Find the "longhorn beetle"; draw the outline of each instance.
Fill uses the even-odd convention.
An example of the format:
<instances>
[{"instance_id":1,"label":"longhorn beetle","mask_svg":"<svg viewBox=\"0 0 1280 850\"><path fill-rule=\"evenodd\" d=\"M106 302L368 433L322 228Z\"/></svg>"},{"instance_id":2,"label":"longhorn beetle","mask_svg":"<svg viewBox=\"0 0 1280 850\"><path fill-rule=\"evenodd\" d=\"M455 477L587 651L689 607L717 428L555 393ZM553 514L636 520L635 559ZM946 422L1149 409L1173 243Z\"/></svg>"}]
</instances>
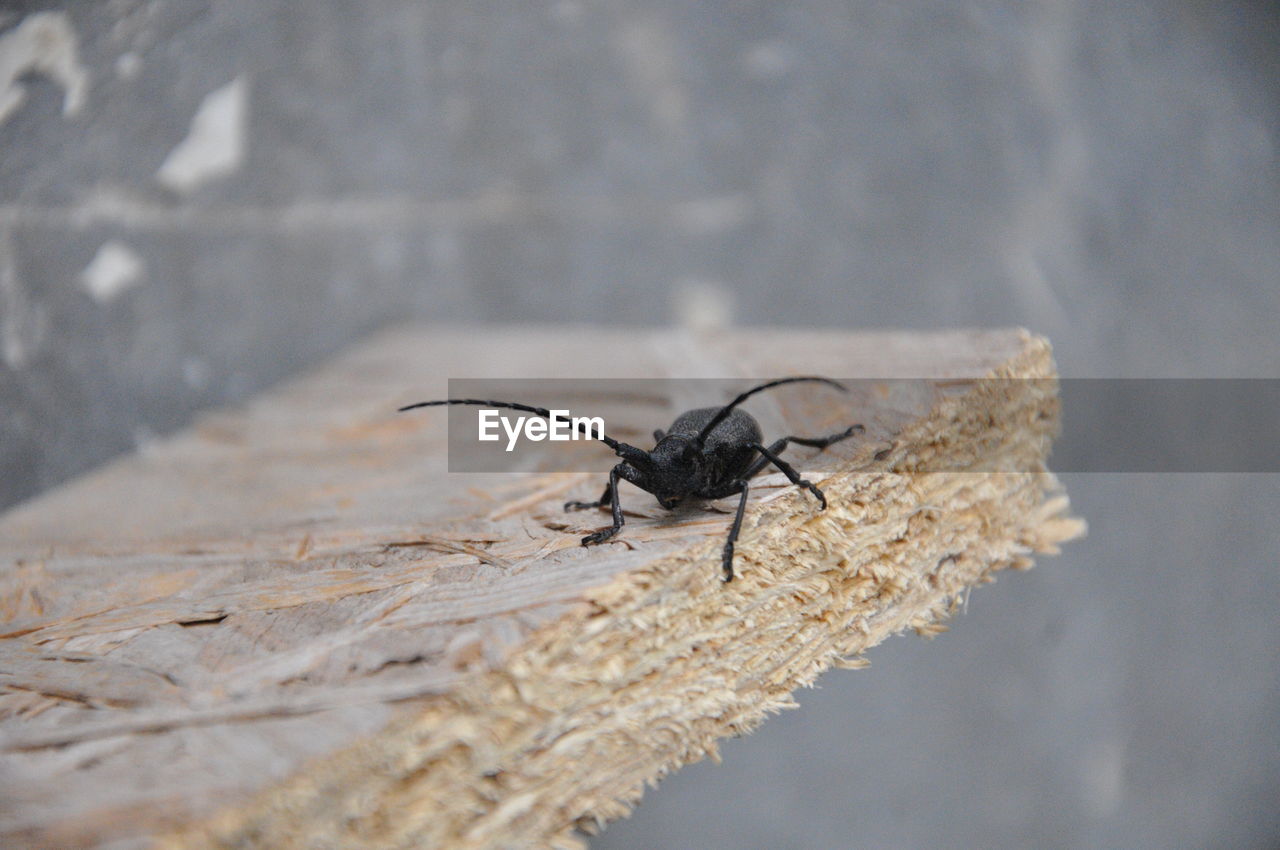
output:
<instances>
[{"instance_id":1,"label":"longhorn beetle","mask_svg":"<svg viewBox=\"0 0 1280 850\"><path fill-rule=\"evenodd\" d=\"M847 392L844 386L828 377L804 376L774 380L745 391L723 407L700 408L680 414L666 431L654 431L655 446L650 452L613 439L601 432L598 438L623 459L612 470L601 498L592 502L567 501L565 511L604 507L612 509L612 525L582 538L583 547L607 541L619 532L625 522L617 492L619 480L625 480L654 495L663 508L672 509L685 498L717 499L739 494L737 511L722 553L724 582L732 581L734 546L738 538L749 491L748 481L771 462L794 484L809 490L825 510L827 502L823 492L778 455L791 443L822 449L865 429L859 423L830 436L813 438L786 436L765 447L757 420L738 406L753 394L785 384L801 382L820 382ZM549 409L510 402L470 399L447 399L415 403L399 408L400 412L423 407L451 405L479 405L528 412L554 420Z\"/></svg>"}]
</instances>

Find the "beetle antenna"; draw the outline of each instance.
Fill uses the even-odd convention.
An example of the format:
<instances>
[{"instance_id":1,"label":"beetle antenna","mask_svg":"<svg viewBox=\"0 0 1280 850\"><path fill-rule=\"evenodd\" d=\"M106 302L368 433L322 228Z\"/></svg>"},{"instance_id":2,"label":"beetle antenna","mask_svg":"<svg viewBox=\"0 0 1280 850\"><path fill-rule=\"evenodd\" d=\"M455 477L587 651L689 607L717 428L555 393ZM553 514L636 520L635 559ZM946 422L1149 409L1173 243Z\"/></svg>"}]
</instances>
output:
<instances>
[{"instance_id":1,"label":"beetle antenna","mask_svg":"<svg viewBox=\"0 0 1280 850\"><path fill-rule=\"evenodd\" d=\"M474 399L447 399L414 403L398 408L398 413L423 407L457 405L476 405L515 410L537 414L551 421L564 421L554 415L549 409L517 403ZM591 429L579 420L570 420L570 425L578 432L591 439L597 439L605 444L626 461L649 461L649 453L643 449L623 443L605 435L601 428L598 437L593 434Z\"/></svg>"},{"instance_id":2,"label":"beetle antenna","mask_svg":"<svg viewBox=\"0 0 1280 850\"><path fill-rule=\"evenodd\" d=\"M764 383L742 393L718 411L700 432L696 440L697 447L701 448L709 434L722 422L728 417L732 410L754 394L785 384L801 382L816 382L828 384L844 392L848 392L847 387L832 379L818 376L800 376L780 379Z\"/></svg>"}]
</instances>

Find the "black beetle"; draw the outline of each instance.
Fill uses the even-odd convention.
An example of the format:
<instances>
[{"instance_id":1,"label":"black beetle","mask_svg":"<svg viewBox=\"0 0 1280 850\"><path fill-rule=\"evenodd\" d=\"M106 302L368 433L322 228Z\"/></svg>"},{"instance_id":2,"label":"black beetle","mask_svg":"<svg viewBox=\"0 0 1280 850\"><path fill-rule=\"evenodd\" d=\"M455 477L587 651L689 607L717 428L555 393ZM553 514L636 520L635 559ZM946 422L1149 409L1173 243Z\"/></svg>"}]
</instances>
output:
<instances>
[{"instance_id":1,"label":"black beetle","mask_svg":"<svg viewBox=\"0 0 1280 850\"><path fill-rule=\"evenodd\" d=\"M772 462L794 484L808 489L826 509L826 497L817 486L801 477L779 454L791 443L823 449L864 429L860 423L836 434L818 438L782 437L767 447L762 444L762 433L756 419L737 407L753 394L788 383L821 382L847 392L844 386L828 377L806 376L774 380L749 389L724 406L697 409L681 414L666 431L654 431L656 445L650 452L600 434L599 438L623 460L612 469L601 499L593 502L566 502L565 511L603 507L612 509L612 526L583 537L583 546L601 543L615 536L625 523L619 500L616 496L619 480L626 480L655 496L663 508L672 509L685 498L717 499L740 494L737 511L721 556L725 582L732 581L734 545L738 537L749 492L748 480ZM474 399L448 399L415 403L399 408L401 412L422 407L449 405L478 405L530 412L553 420L551 410L517 403Z\"/></svg>"}]
</instances>

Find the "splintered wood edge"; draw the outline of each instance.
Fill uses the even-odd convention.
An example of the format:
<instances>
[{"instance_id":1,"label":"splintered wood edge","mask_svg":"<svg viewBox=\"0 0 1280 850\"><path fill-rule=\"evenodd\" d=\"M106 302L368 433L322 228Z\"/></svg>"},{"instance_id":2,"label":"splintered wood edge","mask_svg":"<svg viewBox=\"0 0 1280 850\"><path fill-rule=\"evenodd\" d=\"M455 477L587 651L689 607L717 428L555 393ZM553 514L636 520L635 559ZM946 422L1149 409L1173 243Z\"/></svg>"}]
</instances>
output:
<instances>
[{"instance_id":1,"label":"splintered wood edge","mask_svg":"<svg viewBox=\"0 0 1280 850\"><path fill-rule=\"evenodd\" d=\"M713 539L622 573L515 647L500 666L465 679L449 693L424 700L419 711L335 753L314 759L287 779L211 819L170 833L158 842L162 847L582 847L575 829L592 830L630 811L645 787L686 763L717 754L717 739L754 730L770 713L794 706L791 693L833 666L860 667L865 650L908 627L923 635L937 634L966 591L1004 568L1027 569L1034 553L1051 553L1086 530L1083 521L1071 517L1059 483L1043 466L1058 422L1056 381L1004 379L1056 377L1048 341L1026 334L1024 351L958 395L946 398L901 437L875 473L842 468L822 482L830 508L816 515L802 493L790 492L759 507L745 526L739 551L740 579L725 586L714 569L721 541ZM1006 435L981 458L981 472L910 473L930 460L951 457L993 433Z\"/></svg>"}]
</instances>

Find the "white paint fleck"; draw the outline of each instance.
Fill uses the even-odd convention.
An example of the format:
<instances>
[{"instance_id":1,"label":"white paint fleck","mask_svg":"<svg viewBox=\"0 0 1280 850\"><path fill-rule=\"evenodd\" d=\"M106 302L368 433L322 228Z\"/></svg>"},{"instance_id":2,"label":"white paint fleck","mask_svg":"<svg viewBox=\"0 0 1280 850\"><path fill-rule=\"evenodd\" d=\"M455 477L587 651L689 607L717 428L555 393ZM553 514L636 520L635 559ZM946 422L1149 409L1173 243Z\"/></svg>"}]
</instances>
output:
<instances>
[{"instance_id":1,"label":"white paint fleck","mask_svg":"<svg viewBox=\"0 0 1280 850\"><path fill-rule=\"evenodd\" d=\"M86 102L89 79L87 72L78 60L77 39L66 12L42 12L29 15L17 26L0 36L0 125L26 101L26 89L19 81L26 75L33 72L44 74L62 86L64 92L62 110L64 116L76 115Z\"/></svg>"},{"instance_id":2,"label":"white paint fleck","mask_svg":"<svg viewBox=\"0 0 1280 850\"><path fill-rule=\"evenodd\" d=\"M82 287L99 303L108 303L140 282L145 266L141 258L125 243L115 240L110 240L102 245L93 259L81 274Z\"/></svg>"},{"instance_id":3,"label":"white paint fleck","mask_svg":"<svg viewBox=\"0 0 1280 850\"><path fill-rule=\"evenodd\" d=\"M115 73L121 78L127 80L135 79L141 71L142 65L142 59L137 53L130 51L119 55L115 62Z\"/></svg>"},{"instance_id":4,"label":"white paint fleck","mask_svg":"<svg viewBox=\"0 0 1280 850\"><path fill-rule=\"evenodd\" d=\"M228 175L238 169L244 158L248 100L248 82L243 74L205 97L192 121L188 136L173 149L157 172L157 179L168 188L181 193L190 192L208 181Z\"/></svg>"},{"instance_id":5,"label":"white paint fleck","mask_svg":"<svg viewBox=\"0 0 1280 850\"><path fill-rule=\"evenodd\" d=\"M712 331L729 327L732 319L732 297L729 289L719 282L694 278L682 278L675 283L673 307L678 325L692 331Z\"/></svg>"},{"instance_id":6,"label":"white paint fleck","mask_svg":"<svg viewBox=\"0 0 1280 850\"><path fill-rule=\"evenodd\" d=\"M15 257L13 241L9 232L0 230L0 356L7 367L16 370L23 368L42 344L47 332L47 316L41 305L35 302L24 289L19 278Z\"/></svg>"}]
</instances>

